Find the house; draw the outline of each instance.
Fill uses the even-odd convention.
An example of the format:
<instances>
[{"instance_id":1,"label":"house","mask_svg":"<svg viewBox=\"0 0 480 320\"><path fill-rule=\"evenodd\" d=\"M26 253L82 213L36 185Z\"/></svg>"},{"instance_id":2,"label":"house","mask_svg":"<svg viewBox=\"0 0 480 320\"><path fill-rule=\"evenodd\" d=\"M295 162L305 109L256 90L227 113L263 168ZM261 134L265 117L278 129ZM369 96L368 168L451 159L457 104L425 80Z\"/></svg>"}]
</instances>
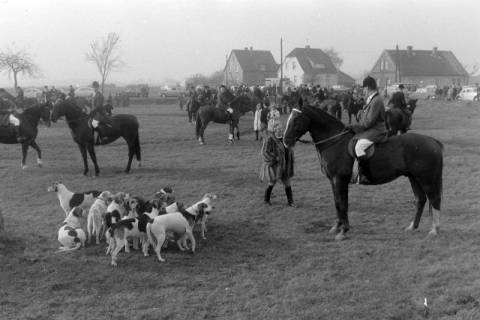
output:
<instances>
[{"instance_id":1,"label":"house","mask_svg":"<svg viewBox=\"0 0 480 320\"><path fill-rule=\"evenodd\" d=\"M255 50L251 47L243 50L232 50L228 58L224 71L225 83L228 85L237 85L244 84L248 86L261 85L265 85L265 79L268 78L276 77L278 68L278 65L275 61L271 52L264 50Z\"/></svg>"},{"instance_id":2,"label":"house","mask_svg":"<svg viewBox=\"0 0 480 320\"><path fill-rule=\"evenodd\" d=\"M407 50L400 50L396 49L383 51L369 74L376 79L379 87L384 87L399 82L416 84L421 87L429 85L436 85L440 87L446 86L454 84L460 86L468 83L468 74L464 68L451 51L442 51L435 47L431 50L413 50L413 46L407 46Z\"/></svg>"},{"instance_id":3,"label":"house","mask_svg":"<svg viewBox=\"0 0 480 320\"><path fill-rule=\"evenodd\" d=\"M354 78L343 72L339 70L338 73L338 83L336 84L347 87L351 87L355 85L356 81Z\"/></svg>"},{"instance_id":4,"label":"house","mask_svg":"<svg viewBox=\"0 0 480 320\"><path fill-rule=\"evenodd\" d=\"M337 69L328 55L320 49L312 48L308 45L304 48L294 48L285 58L283 64L283 76L289 79L290 84L296 86L303 84L308 84L319 85L323 87L329 87L338 84L338 79L339 77ZM278 77L280 77L280 69L278 72Z\"/></svg>"}]
</instances>

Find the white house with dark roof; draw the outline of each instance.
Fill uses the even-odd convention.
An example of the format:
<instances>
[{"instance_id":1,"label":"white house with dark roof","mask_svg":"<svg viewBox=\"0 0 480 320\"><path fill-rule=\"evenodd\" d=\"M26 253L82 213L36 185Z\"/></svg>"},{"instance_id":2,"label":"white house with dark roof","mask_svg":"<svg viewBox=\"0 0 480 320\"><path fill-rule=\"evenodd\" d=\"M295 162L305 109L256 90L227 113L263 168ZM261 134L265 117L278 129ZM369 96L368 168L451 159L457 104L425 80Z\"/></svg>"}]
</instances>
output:
<instances>
[{"instance_id":1,"label":"white house with dark roof","mask_svg":"<svg viewBox=\"0 0 480 320\"><path fill-rule=\"evenodd\" d=\"M251 47L243 50L232 50L228 58L224 69L225 81L226 85L237 85L244 84L248 86L259 85L264 85L266 78L276 77L278 68L278 65L275 61L271 52L264 50L255 50Z\"/></svg>"},{"instance_id":2,"label":"white house with dark roof","mask_svg":"<svg viewBox=\"0 0 480 320\"><path fill-rule=\"evenodd\" d=\"M451 85L464 85L468 83L469 76L465 69L452 52L440 50L436 47L431 50L414 50L412 46L408 46L406 50L402 50L392 49L383 51L369 74L376 79L379 87L384 87L396 82L411 83L421 86L432 85L436 85L440 87Z\"/></svg>"},{"instance_id":3,"label":"white house with dark roof","mask_svg":"<svg viewBox=\"0 0 480 320\"><path fill-rule=\"evenodd\" d=\"M283 64L283 72L284 78L288 78L291 84L297 86L304 84L310 84L319 85L323 87L329 87L338 84L338 74L339 72L327 54L320 49L310 48L310 46L306 46L305 48L294 48L285 58ZM280 69L277 75L280 76Z\"/></svg>"}]
</instances>

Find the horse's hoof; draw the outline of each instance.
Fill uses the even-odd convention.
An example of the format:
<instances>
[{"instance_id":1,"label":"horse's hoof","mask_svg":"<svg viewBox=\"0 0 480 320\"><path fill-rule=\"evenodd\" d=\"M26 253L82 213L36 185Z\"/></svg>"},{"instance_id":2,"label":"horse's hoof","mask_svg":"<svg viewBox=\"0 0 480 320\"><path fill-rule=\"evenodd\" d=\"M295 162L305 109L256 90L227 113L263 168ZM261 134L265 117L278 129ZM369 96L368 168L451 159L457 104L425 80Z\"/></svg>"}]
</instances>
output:
<instances>
[{"instance_id":1,"label":"horse's hoof","mask_svg":"<svg viewBox=\"0 0 480 320\"><path fill-rule=\"evenodd\" d=\"M40 167L41 168L43 164L41 159L37 159L37 163L38 167Z\"/></svg>"},{"instance_id":2,"label":"horse's hoof","mask_svg":"<svg viewBox=\"0 0 480 320\"><path fill-rule=\"evenodd\" d=\"M413 231L414 229L414 224L412 221L409 226L406 228L405 227L405 232Z\"/></svg>"},{"instance_id":3,"label":"horse's hoof","mask_svg":"<svg viewBox=\"0 0 480 320\"><path fill-rule=\"evenodd\" d=\"M335 224L329 231L330 234L335 234L339 232L339 229Z\"/></svg>"},{"instance_id":4,"label":"horse's hoof","mask_svg":"<svg viewBox=\"0 0 480 320\"><path fill-rule=\"evenodd\" d=\"M435 237L439 234L438 233L436 229L432 229L428 234L428 237L431 238Z\"/></svg>"},{"instance_id":5,"label":"horse's hoof","mask_svg":"<svg viewBox=\"0 0 480 320\"><path fill-rule=\"evenodd\" d=\"M27 165L23 165L21 166L22 170L23 170L27 169Z\"/></svg>"},{"instance_id":6,"label":"horse's hoof","mask_svg":"<svg viewBox=\"0 0 480 320\"><path fill-rule=\"evenodd\" d=\"M335 236L335 240L338 241L342 241L346 239L346 236L344 232L341 232Z\"/></svg>"},{"instance_id":7,"label":"horse's hoof","mask_svg":"<svg viewBox=\"0 0 480 320\"><path fill-rule=\"evenodd\" d=\"M142 166L142 164L139 160L138 164L138 168L141 168Z\"/></svg>"}]
</instances>

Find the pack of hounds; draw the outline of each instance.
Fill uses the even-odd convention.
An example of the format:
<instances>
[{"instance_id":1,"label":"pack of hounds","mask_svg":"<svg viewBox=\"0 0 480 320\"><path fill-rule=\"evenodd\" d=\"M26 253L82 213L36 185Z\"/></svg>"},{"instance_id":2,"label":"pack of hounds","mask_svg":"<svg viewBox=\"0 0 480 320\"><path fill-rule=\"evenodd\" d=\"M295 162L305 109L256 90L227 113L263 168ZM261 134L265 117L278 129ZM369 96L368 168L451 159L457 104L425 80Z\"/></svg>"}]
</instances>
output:
<instances>
[{"instance_id":1,"label":"pack of hounds","mask_svg":"<svg viewBox=\"0 0 480 320\"><path fill-rule=\"evenodd\" d=\"M70 191L63 183L55 182L47 191L56 193L66 217L58 233L58 240L61 245L58 252L63 252L77 250L84 246L87 241L91 243L95 240L97 246L104 236L107 244L106 254L111 254L111 265L117 266L119 252L124 248L126 253L130 252L130 242L132 242L133 248L138 250L140 245L144 256L149 256L149 247L152 246L160 262L166 261L161 255L161 249L167 245L168 241L176 241L178 248L182 251L190 249L194 254L196 245L193 229L196 225L201 225L201 237L205 239L207 217L214 209L213 205L216 195L209 193L205 194L199 201L186 208L181 203L177 202L172 188L166 187L155 193L152 199L148 200L122 192L114 194L109 191L100 192L95 190L77 193ZM83 231L85 224L87 232Z\"/></svg>"}]
</instances>

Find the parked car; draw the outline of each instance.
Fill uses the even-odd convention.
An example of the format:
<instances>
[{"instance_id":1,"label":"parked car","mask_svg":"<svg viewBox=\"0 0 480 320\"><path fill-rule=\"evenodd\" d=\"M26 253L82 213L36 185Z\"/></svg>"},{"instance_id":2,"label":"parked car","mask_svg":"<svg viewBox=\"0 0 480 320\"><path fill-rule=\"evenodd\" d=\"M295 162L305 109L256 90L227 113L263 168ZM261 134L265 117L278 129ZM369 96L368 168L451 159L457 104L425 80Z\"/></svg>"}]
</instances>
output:
<instances>
[{"instance_id":1,"label":"parked car","mask_svg":"<svg viewBox=\"0 0 480 320\"><path fill-rule=\"evenodd\" d=\"M41 100L42 98L42 90L41 90L37 88L26 88L22 91L24 91L24 97L27 98L36 98L37 100Z\"/></svg>"},{"instance_id":2,"label":"parked car","mask_svg":"<svg viewBox=\"0 0 480 320\"><path fill-rule=\"evenodd\" d=\"M166 90L164 89L160 90L159 94L161 98L173 97L177 98L182 94L186 92L182 90L174 87Z\"/></svg>"},{"instance_id":3,"label":"parked car","mask_svg":"<svg viewBox=\"0 0 480 320\"><path fill-rule=\"evenodd\" d=\"M463 87L459 93L457 95L456 99L459 100L478 101L479 101L479 92L477 91L477 87L476 87L466 86L468 87Z\"/></svg>"},{"instance_id":4,"label":"parked car","mask_svg":"<svg viewBox=\"0 0 480 320\"><path fill-rule=\"evenodd\" d=\"M94 91L93 88L89 87L80 87L76 89L75 90L75 96L78 97L87 97L85 98L91 97L94 95Z\"/></svg>"},{"instance_id":5,"label":"parked car","mask_svg":"<svg viewBox=\"0 0 480 320\"><path fill-rule=\"evenodd\" d=\"M405 83L399 83L388 86L387 87L387 95L390 96L394 93L400 90L399 89L400 84L404 84L403 85L406 90L406 95L408 96L416 91L418 86L417 84Z\"/></svg>"},{"instance_id":6,"label":"parked car","mask_svg":"<svg viewBox=\"0 0 480 320\"><path fill-rule=\"evenodd\" d=\"M430 99L436 99L436 95L437 87L436 85L429 85L425 87L419 88L414 92L410 94L410 98L421 99L429 100Z\"/></svg>"}]
</instances>

